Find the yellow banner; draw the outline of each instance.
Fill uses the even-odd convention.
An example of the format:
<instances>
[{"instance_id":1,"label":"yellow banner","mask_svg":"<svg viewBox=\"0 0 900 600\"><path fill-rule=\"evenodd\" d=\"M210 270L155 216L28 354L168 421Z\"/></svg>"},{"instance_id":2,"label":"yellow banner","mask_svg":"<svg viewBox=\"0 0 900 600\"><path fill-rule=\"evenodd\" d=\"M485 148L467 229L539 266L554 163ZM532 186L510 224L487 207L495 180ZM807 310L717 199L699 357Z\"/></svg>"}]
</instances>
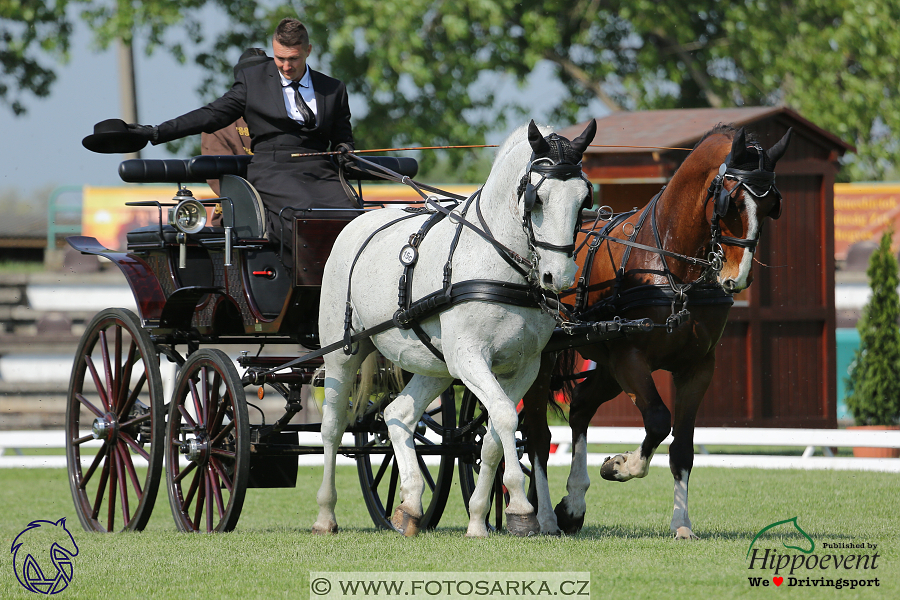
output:
<instances>
[{"instance_id":1,"label":"yellow banner","mask_svg":"<svg viewBox=\"0 0 900 600\"><path fill-rule=\"evenodd\" d=\"M156 206L146 207L125 206L127 202L157 201L163 204L175 205L172 200L177 190L175 185L134 185L132 186L106 187L85 186L83 190L82 235L94 237L105 247L115 250L126 250L126 232L145 226L159 223L160 210ZM216 197L206 184L193 184L190 188L196 198L207 199ZM163 224L167 223L167 206L161 208Z\"/></svg>"},{"instance_id":2,"label":"yellow banner","mask_svg":"<svg viewBox=\"0 0 900 600\"><path fill-rule=\"evenodd\" d=\"M858 242L868 240L878 240L888 226L893 226L895 231L900 231L900 184L839 184L834 184L834 211L835 259L845 260L849 247ZM895 235L895 249L900 241Z\"/></svg>"},{"instance_id":3,"label":"yellow banner","mask_svg":"<svg viewBox=\"0 0 900 600\"><path fill-rule=\"evenodd\" d=\"M133 185L114 187L102 187L84 186L83 193L82 235L94 237L106 247L115 250L126 250L126 232L145 226L158 223L160 211L156 206L142 207L126 206L127 202L155 201L171 205L176 190L174 185ZM400 184L387 184L367 185L363 184L363 197L367 204L389 201L397 201L413 203L421 201L421 197L411 187ZM448 185L439 187L448 192L467 197L477 189L478 185ZM190 188L196 198L207 199L216 197L206 184L194 184ZM167 206L162 206L162 222L167 223Z\"/></svg>"}]
</instances>

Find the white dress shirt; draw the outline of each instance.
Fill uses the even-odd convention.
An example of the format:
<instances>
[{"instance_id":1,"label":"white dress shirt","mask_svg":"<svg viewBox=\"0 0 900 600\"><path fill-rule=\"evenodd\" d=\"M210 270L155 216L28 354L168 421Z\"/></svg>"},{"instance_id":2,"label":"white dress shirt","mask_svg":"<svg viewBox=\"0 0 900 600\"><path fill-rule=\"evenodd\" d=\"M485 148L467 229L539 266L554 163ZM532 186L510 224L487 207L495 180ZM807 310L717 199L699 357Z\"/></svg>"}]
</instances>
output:
<instances>
[{"instance_id":1,"label":"white dress shirt","mask_svg":"<svg viewBox=\"0 0 900 600\"><path fill-rule=\"evenodd\" d=\"M305 121L296 104L294 89L291 85L292 81L288 79L279 71L282 87L283 96L288 116L304 125ZM303 76L299 81L300 84L299 91L302 97L314 115L318 115L314 90L308 65Z\"/></svg>"}]
</instances>

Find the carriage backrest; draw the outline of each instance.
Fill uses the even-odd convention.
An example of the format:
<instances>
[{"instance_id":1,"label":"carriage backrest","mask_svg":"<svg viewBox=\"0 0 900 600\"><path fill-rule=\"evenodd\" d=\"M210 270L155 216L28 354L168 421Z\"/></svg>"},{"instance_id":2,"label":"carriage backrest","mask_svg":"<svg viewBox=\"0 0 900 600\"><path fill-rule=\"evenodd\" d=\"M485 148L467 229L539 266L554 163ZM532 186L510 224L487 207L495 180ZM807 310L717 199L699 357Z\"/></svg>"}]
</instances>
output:
<instances>
[{"instance_id":1,"label":"carriage backrest","mask_svg":"<svg viewBox=\"0 0 900 600\"><path fill-rule=\"evenodd\" d=\"M257 190L245 179L236 175L223 175L220 180L220 195L231 200L222 202L223 220L223 225L228 226L233 224L234 232L238 239L267 238L266 222L263 202Z\"/></svg>"}]
</instances>

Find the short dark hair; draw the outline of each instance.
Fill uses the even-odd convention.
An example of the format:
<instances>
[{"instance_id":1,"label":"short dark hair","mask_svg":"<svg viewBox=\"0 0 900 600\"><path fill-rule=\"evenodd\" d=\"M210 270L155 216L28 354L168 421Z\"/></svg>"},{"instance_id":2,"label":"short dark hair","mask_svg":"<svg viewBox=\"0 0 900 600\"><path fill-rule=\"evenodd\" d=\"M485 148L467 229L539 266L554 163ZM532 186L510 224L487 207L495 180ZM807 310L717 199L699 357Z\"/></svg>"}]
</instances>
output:
<instances>
[{"instance_id":1,"label":"short dark hair","mask_svg":"<svg viewBox=\"0 0 900 600\"><path fill-rule=\"evenodd\" d=\"M309 37L308 32L305 26L301 21L291 18L284 18L277 26L273 36L273 39L283 46L309 46Z\"/></svg>"}]
</instances>

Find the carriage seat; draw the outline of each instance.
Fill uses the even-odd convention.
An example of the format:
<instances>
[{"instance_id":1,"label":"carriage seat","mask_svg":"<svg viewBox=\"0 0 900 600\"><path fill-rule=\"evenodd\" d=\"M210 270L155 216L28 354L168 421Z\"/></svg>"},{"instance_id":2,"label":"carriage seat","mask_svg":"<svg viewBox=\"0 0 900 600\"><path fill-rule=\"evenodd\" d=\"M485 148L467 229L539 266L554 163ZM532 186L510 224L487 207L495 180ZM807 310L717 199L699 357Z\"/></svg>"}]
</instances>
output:
<instances>
[{"instance_id":1,"label":"carriage seat","mask_svg":"<svg viewBox=\"0 0 900 600\"><path fill-rule=\"evenodd\" d=\"M144 249L151 247L161 247L165 245L173 245L178 243L176 237L178 231L174 226L166 224L162 225L162 238L160 234L160 227L158 222L129 231L126 236L128 250ZM214 240L219 239L224 241L225 231L224 227L207 227L196 233L189 236L191 241Z\"/></svg>"}]
</instances>

